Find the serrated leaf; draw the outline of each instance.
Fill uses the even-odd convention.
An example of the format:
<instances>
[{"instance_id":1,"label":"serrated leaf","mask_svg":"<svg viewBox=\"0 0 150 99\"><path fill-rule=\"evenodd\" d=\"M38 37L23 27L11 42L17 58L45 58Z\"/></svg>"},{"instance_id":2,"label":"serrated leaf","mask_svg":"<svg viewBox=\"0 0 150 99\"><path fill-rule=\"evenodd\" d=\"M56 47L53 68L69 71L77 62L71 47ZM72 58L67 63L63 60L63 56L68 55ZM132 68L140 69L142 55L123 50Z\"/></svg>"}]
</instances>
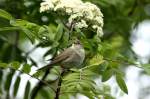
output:
<instances>
[{"instance_id":1,"label":"serrated leaf","mask_svg":"<svg viewBox=\"0 0 150 99\"><path fill-rule=\"evenodd\" d=\"M121 76L120 75L116 75L116 79L117 83L122 91L126 93L127 94L128 94L128 90L125 82Z\"/></svg>"},{"instance_id":2,"label":"serrated leaf","mask_svg":"<svg viewBox=\"0 0 150 99\"><path fill-rule=\"evenodd\" d=\"M30 72L31 68L31 66L27 64L24 64L23 67L22 72L23 70L23 72L28 74Z\"/></svg>"},{"instance_id":3,"label":"serrated leaf","mask_svg":"<svg viewBox=\"0 0 150 99\"><path fill-rule=\"evenodd\" d=\"M59 24L57 28L57 32L55 36L55 40L58 41L60 40L63 34L63 24Z\"/></svg>"},{"instance_id":4,"label":"serrated leaf","mask_svg":"<svg viewBox=\"0 0 150 99\"><path fill-rule=\"evenodd\" d=\"M16 97L18 90L21 78L19 77L21 76L17 77L16 81L15 81L13 93L14 97Z\"/></svg>"},{"instance_id":5,"label":"serrated leaf","mask_svg":"<svg viewBox=\"0 0 150 99\"><path fill-rule=\"evenodd\" d=\"M63 80L65 81L66 80L67 81L75 79L79 79L80 75L80 73L71 73L67 75Z\"/></svg>"},{"instance_id":6,"label":"serrated leaf","mask_svg":"<svg viewBox=\"0 0 150 99\"><path fill-rule=\"evenodd\" d=\"M69 33L67 32L66 31L63 35L63 36L60 42L61 42L60 48L64 48L68 47L69 43L70 43L69 40Z\"/></svg>"},{"instance_id":7,"label":"serrated leaf","mask_svg":"<svg viewBox=\"0 0 150 99\"><path fill-rule=\"evenodd\" d=\"M30 99L29 96L29 94L31 86L30 82L28 81L26 86L24 95L24 99Z\"/></svg>"},{"instance_id":8,"label":"serrated leaf","mask_svg":"<svg viewBox=\"0 0 150 99\"><path fill-rule=\"evenodd\" d=\"M8 20L10 20L14 17L10 16L12 15L10 14L4 10L0 9L0 17L4 18Z\"/></svg>"},{"instance_id":9,"label":"serrated leaf","mask_svg":"<svg viewBox=\"0 0 150 99\"><path fill-rule=\"evenodd\" d=\"M20 67L20 63L18 62L12 62L11 64L11 68L12 68L16 70Z\"/></svg>"},{"instance_id":10,"label":"serrated leaf","mask_svg":"<svg viewBox=\"0 0 150 99\"><path fill-rule=\"evenodd\" d=\"M105 71L102 73L102 82L104 82L108 80L112 77L113 73L113 70L110 69Z\"/></svg>"},{"instance_id":11,"label":"serrated leaf","mask_svg":"<svg viewBox=\"0 0 150 99\"><path fill-rule=\"evenodd\" d=\"M82 93L90 99L95 99L95 97L91 92L87 91L83 91Z\"/></svg>"},{"instance_id":12,"label":"serrated leaf","mask_svg":"<svg viewBox=\"0 0 150 99\"><path fill-rule=\"evenodd\" d=\"M92 65L99 65L104 62L102 55L98 54L96 55L91 59L89 60L89 64Z\"/></svg>"},{"instance_id":13,"label":"serrated leaf","mask_svg":"<svg viewBox=\"0 0 150 99\"><path fill-rule=\"evenodd\" d=\"M90 90L94 89L93 83L90 83L92 82L87 80L83 80L79 83L82 87L82 88L86 89L87 91L87 89Z\"/></svg>"}]
</instances>

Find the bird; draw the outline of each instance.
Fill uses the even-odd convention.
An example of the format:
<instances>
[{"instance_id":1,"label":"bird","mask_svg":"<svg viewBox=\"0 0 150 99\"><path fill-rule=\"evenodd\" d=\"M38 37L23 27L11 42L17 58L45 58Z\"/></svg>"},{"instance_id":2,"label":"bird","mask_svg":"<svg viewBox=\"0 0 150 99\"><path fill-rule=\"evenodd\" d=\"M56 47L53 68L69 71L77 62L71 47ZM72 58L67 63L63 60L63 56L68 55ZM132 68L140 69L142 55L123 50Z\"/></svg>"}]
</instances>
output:
<instances>
[{"instance_id":1,"label":"bird","mask_svg":"<svg viewBox=\"0 0 150 99\"><path fill-rule=\"evenodd\" d=\"M37 70L43 70L48 69L54 66L54 65L58 65L57 64L61 66L62 68L67 69L74 67L79 68L81 67L81 65L83 62L85 58L85 51L82 45L79 40L76 40L72 45L71 47L67 48L61 53L57 55L57 56L52 59L51 63Z\"/></svg>"}]
</instances>

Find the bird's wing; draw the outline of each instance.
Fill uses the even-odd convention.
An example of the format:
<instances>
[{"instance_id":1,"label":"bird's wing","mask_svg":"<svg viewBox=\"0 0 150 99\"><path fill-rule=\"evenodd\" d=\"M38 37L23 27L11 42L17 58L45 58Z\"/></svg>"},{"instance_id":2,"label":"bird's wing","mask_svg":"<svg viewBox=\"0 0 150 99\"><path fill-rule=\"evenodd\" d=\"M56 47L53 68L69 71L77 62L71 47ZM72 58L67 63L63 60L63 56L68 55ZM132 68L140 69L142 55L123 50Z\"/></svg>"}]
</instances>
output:
<instances>
[{"instance_id":1,"label":"bird's wing","mask_svg":"<svg viewBox=\"0 0 150 99\"><path fill-rule=\"evenodd\" d=\"M71 49L73 48L68 48L65 50L53 59L51 64L59 63L60 62L66 59L72 54L74 50Z\"/></svg>"},{"instance_id":2,"label":"bird's wing","mask_svg":"<svg viewBox=\"0 0 150 99\"><path fill-rule=\"evenodd\" d=\"M43 67L37 70L45 70L51 68L52 66L53 65L62 61L68 58L70 55L71 53L72 55L73 51L71 48L68 48L65 50L53 59L51 63L50 64Z\"/></svg>"}]
</instances>

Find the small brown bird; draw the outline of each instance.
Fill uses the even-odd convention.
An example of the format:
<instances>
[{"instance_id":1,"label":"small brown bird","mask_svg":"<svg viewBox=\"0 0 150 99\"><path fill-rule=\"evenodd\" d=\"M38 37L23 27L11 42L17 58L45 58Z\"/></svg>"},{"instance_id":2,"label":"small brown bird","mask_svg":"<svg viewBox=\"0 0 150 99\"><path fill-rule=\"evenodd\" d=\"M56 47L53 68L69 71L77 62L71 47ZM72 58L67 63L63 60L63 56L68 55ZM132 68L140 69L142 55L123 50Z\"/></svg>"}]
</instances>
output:
<instances>
[{"instance_id":1,"label":"small brown bird","mask_svg":"<svg viewBox=\"0 0 150 99\"><path fill-rule=\"evenodd\" d=\"M83 63L85 56L85 51L79 40L77 41L73 44L72 45L72 46L66 49L52 60L50 64L39 69L39 70L43 70L46 69L51 68L52 65L56 65L57 64L61 66L62 68L66 68L77 67L77 68L81 66L80 65Z\"/></svg>"}]
</instances>

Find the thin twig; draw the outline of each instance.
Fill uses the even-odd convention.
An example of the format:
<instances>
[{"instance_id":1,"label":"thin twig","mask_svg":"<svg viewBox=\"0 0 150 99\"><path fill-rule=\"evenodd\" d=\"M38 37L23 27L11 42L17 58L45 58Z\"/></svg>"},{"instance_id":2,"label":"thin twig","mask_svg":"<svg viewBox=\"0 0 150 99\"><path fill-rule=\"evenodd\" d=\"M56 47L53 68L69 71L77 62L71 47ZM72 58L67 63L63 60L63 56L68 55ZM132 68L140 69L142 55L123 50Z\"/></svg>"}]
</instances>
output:
<instances>
[{"instance_id":1,"label":"thin twig","mask_svg":"<svg viewBox=\"0 0 150 99\"><path fill-rule=\"evenodd\" d=\"M61 87L60 87L62 83L62 77L64 76L65 72L65 70L63 70L60 76L60 78L58 84L57 91L56 89L56 94L54 99L59 99L59 98Z\"/></svg>"},{"instance_id":2,"label":"thin twig","mask_svg":"<svg viewBox=\"0 0 150 99\"><path fill-rule=\"evenodd\" d=\"M13 68L9 67L7 67L13 70L18 71L21 73L25 74L31 77L32 78L36 79L46 85L48 85L49 89L50 87L53 91L55 89L52 89L53 88L49 86L49 83L46 82L38 78L34 77L34 76L24 72L18 69L17 70Z\"/></svg>"}]
</instances>

